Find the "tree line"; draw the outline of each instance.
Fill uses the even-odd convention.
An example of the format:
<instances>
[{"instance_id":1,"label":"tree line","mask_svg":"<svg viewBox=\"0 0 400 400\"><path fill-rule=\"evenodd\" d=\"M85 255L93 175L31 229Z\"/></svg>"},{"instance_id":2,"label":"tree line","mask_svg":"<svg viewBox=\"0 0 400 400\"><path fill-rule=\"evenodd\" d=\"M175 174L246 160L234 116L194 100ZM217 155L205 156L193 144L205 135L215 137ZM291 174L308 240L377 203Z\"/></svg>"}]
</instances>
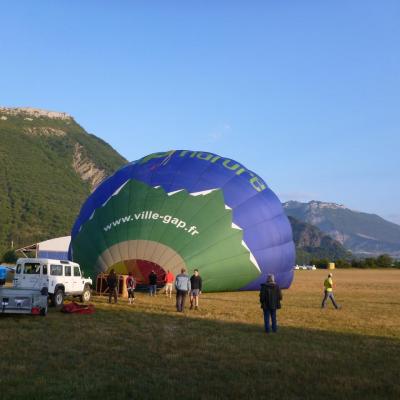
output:
<instances>
[{"instance_id":1,"label":"tree line","mask_svg":"<svg viewBox=\"0 0 400 400\"><path fill-rule=\"evenodd\" d=\"M398 258L397 260L387 254L383 254L376 257L359 258L345 259L339 259L334 261L336 268L358 268L367 269L390 268L400 268L400 261ZM327 268L329 263L333 261L325 258L320 259L312 259L310 262L311 265L314 265L318 268Z\"/></svg>"}]
</instances>

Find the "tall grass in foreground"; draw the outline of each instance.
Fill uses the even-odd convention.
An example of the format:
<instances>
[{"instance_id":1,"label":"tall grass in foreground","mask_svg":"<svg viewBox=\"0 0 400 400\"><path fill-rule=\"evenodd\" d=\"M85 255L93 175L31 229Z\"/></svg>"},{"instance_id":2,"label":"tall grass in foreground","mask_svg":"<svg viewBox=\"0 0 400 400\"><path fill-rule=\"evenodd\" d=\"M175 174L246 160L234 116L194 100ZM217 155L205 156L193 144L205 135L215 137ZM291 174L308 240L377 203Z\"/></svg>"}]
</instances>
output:
<instances>
[{"instance_id":1,"label":"tall grass in foreground","mask_svg":"<svg viewBox=\"0 0 400 400\"><path fill-rule=\"evenodd\" d=\"M361 271L347 270L334 272L337 299L344 307L337 311L332 308L321 310L322 284L326 271L297 271L293 287L284 293L283 307L278 316L280 327L278 334L265 335L262 328L262 317L256 292L203 294L200 311L187 311L182 315L175 312L173 300L160 295L154 299L139 293L136 305L129 306L124 299L117 305L108 305L104 298L94 298L97 311L94 315L66 315L52 310L47 317L3 316L0 320L0 379L2 399L154 399L158 398L211 399L229 398L312 399L400 399L399 369L400 363L400 271Z\"/></svg>"}]
</instances>

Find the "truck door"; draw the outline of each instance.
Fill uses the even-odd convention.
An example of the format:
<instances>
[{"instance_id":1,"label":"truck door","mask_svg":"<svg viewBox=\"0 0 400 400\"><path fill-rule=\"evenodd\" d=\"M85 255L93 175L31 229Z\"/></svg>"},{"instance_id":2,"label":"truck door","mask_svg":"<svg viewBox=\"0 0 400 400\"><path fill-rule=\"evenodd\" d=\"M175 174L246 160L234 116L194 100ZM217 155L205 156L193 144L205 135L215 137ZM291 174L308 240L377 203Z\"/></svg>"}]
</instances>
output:
<instances>
[{"instance_id":1,"label":"truck door","mask_svg":"<svg viewBox=\"0 0 400 400\"><path fill-rule=\"evenodd\" d=\"M17 263L15 274L13 280L13 286L16 287L20 287L22 283L22 279L23 275L22 273L23 269L23 266L20 262L18 265Z\"/></svg>"},{"instance_id":2,"label":"truck door","mask_svg":"<svg viewBox=\"0 0 400 400\"><path fill-rule=\"evenodd\" d=\"M54 290L56 286L60 283L64 284L63 271L63 266L58 264L51 264L50 267L49 288L50 293L54 293Z\"/></svg>"},{"instance_id":3,"label":"truck door","mask_svg":"<svg viewBox=\"0 0 400 400\"><path fill-rule=\"evenodd\" d=\"M42 280L41 287L42 289L44 287L49 288L49 277L48 275L49 271L49 267L47 264L43 264L42 267L42 272L41 270L42 276Z\"/></svg>"},{"instance_id":4,"label":"truck door","mask_svg":"<svg viewBox=\"0 0 400 400\"><path fill-rule=\"evenodd\" d=\"M64 281L65 291L66 293L70 293L74 292L74 279L72 275L72 267L69 265L64 265Z\"/></svg>"},{"instance_id":5,"label":"truck door","mask_svg":"<svg viewBox=\"0 0 400 400\"><path fill-rule=\"evenodd\" d=\"M79 266L74 266L73 268L73 272L74 278L73 276L74 281L73 286L74 284L74 291L77 292L82 292L83 288L81 273L80 268Z\"/></svg>"}]
</instances>

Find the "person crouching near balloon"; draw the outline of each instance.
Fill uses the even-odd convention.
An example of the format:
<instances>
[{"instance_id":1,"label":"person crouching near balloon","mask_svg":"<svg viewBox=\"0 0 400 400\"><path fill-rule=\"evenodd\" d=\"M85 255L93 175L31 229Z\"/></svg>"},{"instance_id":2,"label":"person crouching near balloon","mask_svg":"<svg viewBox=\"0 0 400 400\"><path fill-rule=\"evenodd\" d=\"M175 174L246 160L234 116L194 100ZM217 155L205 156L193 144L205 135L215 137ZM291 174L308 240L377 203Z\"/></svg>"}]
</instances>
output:
<instances>
[{"instance_id":1,"label":"person crouching near balloon","mask_svg":"<svg viewBox=\"0 0 400 400\"><path fill-rule=\"evenodd\" d=\"M176 299L176 307L178 312L183 312L184 310L185 304L185 300L188 293L191 289L191 285L189 277L186 273L186 269L182 268L181 273L177 275L175 279Z\"/></svg>"},{"instance_id":2,"label":"person crouching near balloon","mask_svg":"<svg viewBox=\"0 0 400 400\"><path fill-rule=\"evenodd\" d=\"M275 281L274 275L270 274L267 278L266 284L261 284L260 294L259 294L261 306L263 310L264 316L265 332L268 333L270 332L270 319L272 326L272 332L277 332L277 309L281 309L281 305L282 295L281 290L279 286Z\"/></svg>"},{"instance_id":3,"label":"person crouching near balloon","mask_svg":"<svg viewBox=\"0 0 400 400\"><path fill-rule=\"evenodd\" d=\"M198 269L194 269L194 273L191 277L190 280L191 284L190 299L190 309L192 310L194 305L195 310L198 310L199 302L199 295L201 294L202 286L202 278L200 277Z\"/></svg>"}]
</instances>

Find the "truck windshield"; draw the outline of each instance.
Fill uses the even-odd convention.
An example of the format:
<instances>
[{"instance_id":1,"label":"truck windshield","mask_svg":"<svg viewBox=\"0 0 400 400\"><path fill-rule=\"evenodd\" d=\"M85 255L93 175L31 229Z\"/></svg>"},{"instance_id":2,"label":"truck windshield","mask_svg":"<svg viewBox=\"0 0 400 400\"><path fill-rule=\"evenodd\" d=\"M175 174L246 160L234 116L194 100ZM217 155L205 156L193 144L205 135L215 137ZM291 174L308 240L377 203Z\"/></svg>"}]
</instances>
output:
<instances>
[{"instance_id":1,"label":"truck windshield","mask_svg":"<svg viewBox=\"0 0 400 400\"><path fill-rule=\"evenodd\" d=\"M24 268L24 274L40 274L40 264L38 263L25 263Z\"/></svg>"}]
</instances>

